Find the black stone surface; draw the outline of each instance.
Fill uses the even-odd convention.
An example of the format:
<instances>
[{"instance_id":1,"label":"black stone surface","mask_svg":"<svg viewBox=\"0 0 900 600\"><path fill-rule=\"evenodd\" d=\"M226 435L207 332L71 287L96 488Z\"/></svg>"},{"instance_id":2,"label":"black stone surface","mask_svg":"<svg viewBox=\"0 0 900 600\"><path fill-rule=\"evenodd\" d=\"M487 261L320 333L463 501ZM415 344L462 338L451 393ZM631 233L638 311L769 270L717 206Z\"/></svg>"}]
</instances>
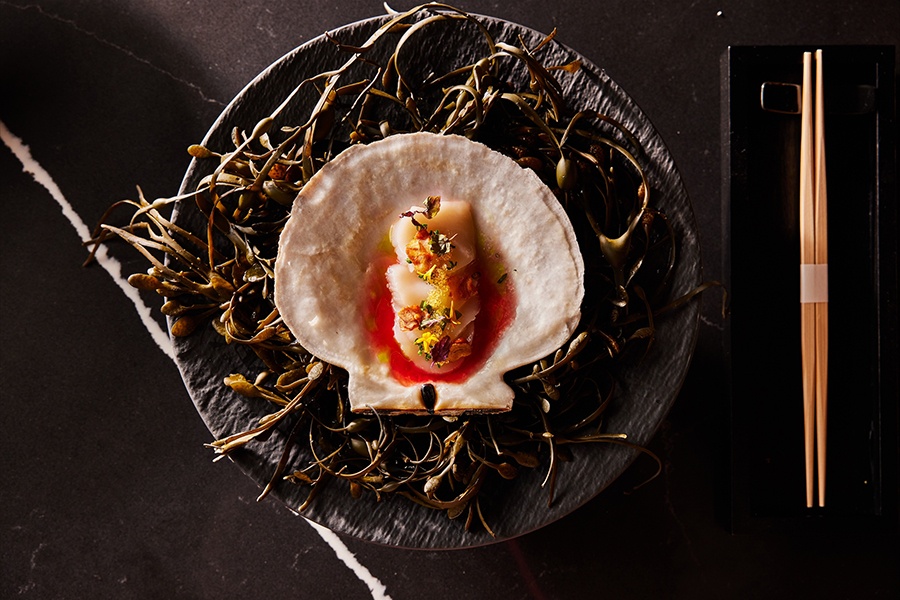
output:
<instances>
[{"instance_id":1,"label":"black stone surface","mask_svg":"<svg viewBox=\"0 0 900 600\"><path fill-rule=\"evenodd\" d=\"M191 402L175 364L155 345L132 305L105 271L85 267L79 236L49 190L38 184L4 143L0 148L0 197L5 214L0 265L0 366L5 380L0 390L0 598L207 598L220 597L363 598L510 598L657 597L696 598L895 597L900 589L900 545L895 532L821 529L732 534L727 526L728 446L726 358L721 349L724 328L714 293L704 298L696 351L682 391L649 445L665 460L662 477L634 493L628 493L653 467L638 460L605 491L572 514L523 537L484 547L449 552L394 549L344 536L343 543L375 581L360 579L312 527L272 499L256 504L257 485L231 464L210 462L208 430ZM112 201L131 196L140 184L149 198L176 192L188 163L184 148L201 139L228 102L263 69L297 46L333 28L384 13L382 2L285 2L7 0L0 3L0 123L26 145L79 217L91 228ZM677 164L695 212L705 280L723 278L720 59L730 45L893 45L900 43L900 6L893 0L802 2L606 2L525 0L513 3L470 1L461 6L545 32L558 27L560 41L598 65L636 102L658 131ZM115 250L127 275L145 266L125 248Z\"/></svg>"}]
</instances>

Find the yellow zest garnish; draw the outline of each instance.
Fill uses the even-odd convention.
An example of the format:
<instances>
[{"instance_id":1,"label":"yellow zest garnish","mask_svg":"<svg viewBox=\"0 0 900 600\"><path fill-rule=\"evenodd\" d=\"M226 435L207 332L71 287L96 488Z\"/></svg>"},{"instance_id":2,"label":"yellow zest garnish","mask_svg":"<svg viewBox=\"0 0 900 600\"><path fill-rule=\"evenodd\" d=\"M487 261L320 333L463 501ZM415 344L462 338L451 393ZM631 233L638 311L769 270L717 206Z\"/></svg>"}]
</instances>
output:
<instances>
[{"instance_id":1,"label":"yellow zest garnish","mask_svg":"<svg viewBox=\"0 0 900 600\"><path fill-rule=\"evenodd\" d=\"M436 265L433 265L428 271L422 274L422 276L423 280L427 282L431 282L432 278Z\"/></svg>"},{"instance_id":2,"label":"yellow zest garnish","mask_svg":"<svg viewBox=\"0 0 900 600\"><path fill-rule=\"evenodd\" d=\"M450 308L449 312L448 317L449 322L453 325L458 325L461 323L456 318L456 312L454 306L454 302L451 298Z\"/></svg>"},{"instance_id":3,"label":"yellow zest garnish","mask_svg":"<svg viewBox=\"0 0 900 600\"><path fill-rule=\"evenodd\" d=\"M440 338L432 332L426 331L414 342L421 348L423 354L430 354L432 347L440 341Z\"/></svg>"}]
</instances>

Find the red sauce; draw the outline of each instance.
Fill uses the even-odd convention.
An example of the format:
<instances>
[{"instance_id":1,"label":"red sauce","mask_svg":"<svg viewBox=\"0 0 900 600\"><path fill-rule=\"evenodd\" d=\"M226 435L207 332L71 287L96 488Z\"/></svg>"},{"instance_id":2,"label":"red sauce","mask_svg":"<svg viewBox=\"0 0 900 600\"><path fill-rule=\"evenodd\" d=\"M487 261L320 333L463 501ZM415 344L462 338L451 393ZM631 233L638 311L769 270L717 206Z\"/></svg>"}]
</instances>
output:
<instances>
[{"instance_id":1,"label":"red sauce","mask_svg":"<svg viewBox=\"0 0 900 600\"><path fill-rule=\"evenodd\" d=\"M393 255L377 261L369 271L365 287L367 301L364 316L370 343L376 357L385 357L389 362L391 373L397 381L404 385L424 384L430 382L463 382L482 367L493 352L506 329L515 315L515 296L510 277L501 283L491 281L483 274L491 272L479 259L477 267L482 276L479 281L478 292L481 304L480 310L475 319L471 354L461 359L461 364L454 369L444 373L424 371L403 353L393 333L395 316L386 279L386 269L397 260Z\"/></svg>"}]
</instances>

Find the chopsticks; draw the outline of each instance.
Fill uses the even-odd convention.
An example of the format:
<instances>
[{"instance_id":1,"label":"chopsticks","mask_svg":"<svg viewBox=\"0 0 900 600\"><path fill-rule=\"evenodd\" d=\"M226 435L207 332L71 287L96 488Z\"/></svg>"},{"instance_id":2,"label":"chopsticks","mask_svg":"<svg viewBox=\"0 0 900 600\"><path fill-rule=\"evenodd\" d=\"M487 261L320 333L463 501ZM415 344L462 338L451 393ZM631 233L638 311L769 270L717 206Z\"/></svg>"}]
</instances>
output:
<instances>
[{"instance_id":1,"label":"chopsticks","mask_svg":"<svg viewBox=\"0 0 900 600\"><path fill-rule=\"evenodd\" d=\"M825 507L827 421L828 313L827 199L824 135L823 65L821 50L816 50L814 58L811 52L803 53L803 80L801 92L800 203L800 263L801 341L804 428L804 442L807 507L813 507L818 490L818 506ZM815 61L815 81L813 71L813 57ZM818 489L814 488L818 474Z\"/></svg>"}]
</instances>

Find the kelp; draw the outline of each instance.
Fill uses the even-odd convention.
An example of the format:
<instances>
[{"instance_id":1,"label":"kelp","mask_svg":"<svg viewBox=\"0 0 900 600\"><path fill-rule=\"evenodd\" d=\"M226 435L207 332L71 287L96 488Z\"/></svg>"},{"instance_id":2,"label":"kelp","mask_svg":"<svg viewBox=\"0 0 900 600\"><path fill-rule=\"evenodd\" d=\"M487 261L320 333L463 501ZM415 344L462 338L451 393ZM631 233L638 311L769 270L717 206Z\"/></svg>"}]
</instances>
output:
<instances>
[{"instance_id":1,"label":"kelp","mask_svg":"<svg viewBox=\"0 0 900 600\"><path fill-rule=\"evenodd\" d=\"M261 499L282 479L309 489L302 511L326 482L343 482L352 496L393 494L491 531L479 499L483 486L541 468L550 504L560 461L574 460L573 446L602 443L632 446L625 433L605 431L604 418L614 396L615 380L610 368L634 345L646 349L654 340L656 319L688 302L696 292L670 303L670 279L677 262L677 240L665 214L655 208L643 166L647 158L634 135L614 119L590 108L570 109L558 78L579 70L580 64L543 64L542 51L553 42L555 31L534 46L495 40L478 18L448 5L432 3L390 15L360 46L330 38L336 54L347 57L341 66L305 79L249 131L235 127L230 149L191 145L189 155L212 166L195 191L147 202L140 190L137 200L118 201L102 219L93 246L118 237L137 249L151 263L147 272L130 276L131 285L166 297L162 312L170 318L172 336L189 336L199 327L213 327L227 343L245 346L259 358L259 375L229 374L223 384L246 401L270 403L274 411L240 431L208 444L218 457L226 456L277 426L290 433L281 458ZM586 268L582 322L572 339L550 356L507 375L517 394L511 411L501 414L451 417L351 414L346 397L346 372L315 357L298 345L273 305L274 268L279 236L296 194L320 168L347 147L413 131L463 135L509 155L525 169L533 169L555 193L576 228ZM439 73L423 72L409 48L437 26L453 28L455 40L484 48L478 60ZM175 203L196 213L198 226L190 231L164 215ZM314 98L312 111L291 123L283 122L304 93ZM133 211L127 224L117 227L109 222L120 207Z\"/></svg>"}]
</instances>

